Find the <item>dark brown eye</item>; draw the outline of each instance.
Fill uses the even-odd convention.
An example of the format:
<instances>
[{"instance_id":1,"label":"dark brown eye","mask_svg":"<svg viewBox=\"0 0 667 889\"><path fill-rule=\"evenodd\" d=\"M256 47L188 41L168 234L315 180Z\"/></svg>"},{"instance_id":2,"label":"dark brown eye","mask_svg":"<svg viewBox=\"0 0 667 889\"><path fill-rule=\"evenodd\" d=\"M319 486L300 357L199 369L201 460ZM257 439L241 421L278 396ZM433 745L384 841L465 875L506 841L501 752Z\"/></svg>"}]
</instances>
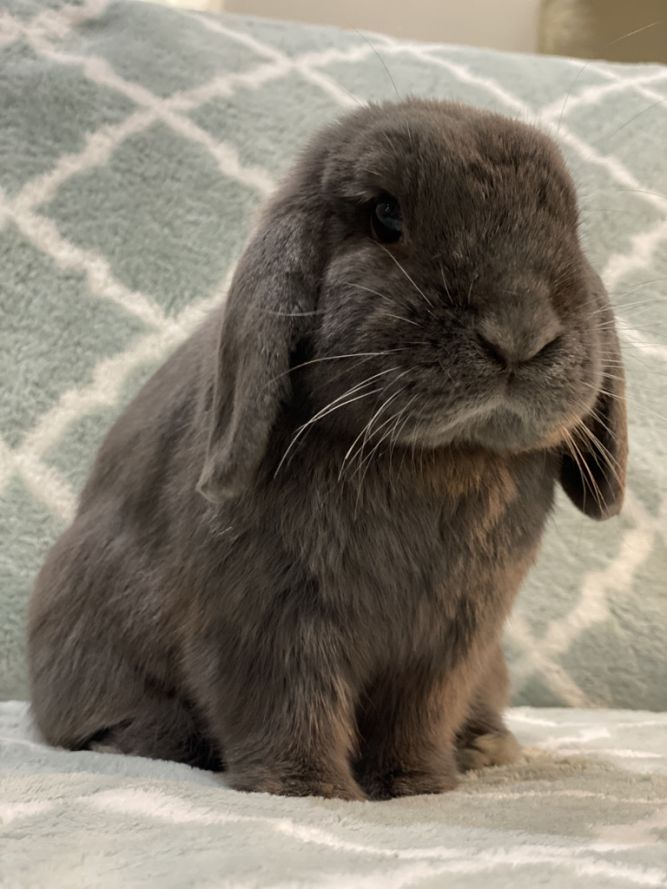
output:
<instances>
[{"instance_id":1,"label":"dark brown eye","mask_svg":"<svg viewBox=\"0 0 667 889\"><path fill-rule=\"evenodd\" d=\"M398 200L388 193L383 193L371 204L371 229L375 238L382 243L394 243L400 239L402 231L402 219L400 207Z\"/></svg>"}]
</instances>

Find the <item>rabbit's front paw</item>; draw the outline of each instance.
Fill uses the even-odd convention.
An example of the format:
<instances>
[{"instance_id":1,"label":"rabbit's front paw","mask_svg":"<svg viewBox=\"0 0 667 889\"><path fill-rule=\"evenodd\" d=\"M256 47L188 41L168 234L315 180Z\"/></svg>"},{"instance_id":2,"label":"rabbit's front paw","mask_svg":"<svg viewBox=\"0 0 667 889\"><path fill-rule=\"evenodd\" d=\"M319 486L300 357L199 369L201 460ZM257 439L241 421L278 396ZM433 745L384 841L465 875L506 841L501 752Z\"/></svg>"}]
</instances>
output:
<instances>
[{"instance_id":1,"label":"rabbit's front paw","mask_svg":"<svg viewBox=\"0 0 667 889\"><path fill-rule=\"evenodd\" d=\"M457 749L457 760L459 768L463 771L477 770L491 766L509 765L517 761L521 755L521 747L515 737L510 731L484 734L471 738L466 746Z\"/></svg>"},{"instance_id":2,"label":"rabbit's front paw","mask_svg":"<svg viewBox=\"0 0 667 889\"><path fill-rule=\"evenodd\" d=\"M331 776L317 775L313 776L273 773L267 772L263 774L241 772L236 774L232 773L227 778L227 785L233 789L245 792L261 792L284 796L306 797L311 796L341 799L351 801L361 801L368 798L354 780L345 776Z\"/></svg>"}]
</instances>

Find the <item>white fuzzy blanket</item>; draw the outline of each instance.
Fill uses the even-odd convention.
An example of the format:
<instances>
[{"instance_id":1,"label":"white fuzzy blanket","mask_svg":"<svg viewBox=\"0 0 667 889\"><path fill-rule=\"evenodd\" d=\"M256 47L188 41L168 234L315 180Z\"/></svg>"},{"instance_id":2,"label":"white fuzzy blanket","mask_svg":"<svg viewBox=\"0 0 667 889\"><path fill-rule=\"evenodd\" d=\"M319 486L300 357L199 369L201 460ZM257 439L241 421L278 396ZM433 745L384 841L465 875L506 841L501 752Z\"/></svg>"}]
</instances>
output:
<instances>
[{"instance_id":1,"label":"white fuzzy blanket","mask_svg":"<svg viewBox=\"0 0 667 889\"><path fill-rule=\"evenodd\" d=\"M509 724L528 749L523 763L470 775L455 792L440 796L407 798L383 803L346 803L334 800L281 798L226 790L220 777L175 764L87 752L74 753L46 748L34 736L24 704L0 704L0 886L4 889L75 889L132 887L246 889L436 889L443 886L487 889L585 886L589 889L667 887L667 716L643 712L514 709Z\"/></svg>"}]
</instances>

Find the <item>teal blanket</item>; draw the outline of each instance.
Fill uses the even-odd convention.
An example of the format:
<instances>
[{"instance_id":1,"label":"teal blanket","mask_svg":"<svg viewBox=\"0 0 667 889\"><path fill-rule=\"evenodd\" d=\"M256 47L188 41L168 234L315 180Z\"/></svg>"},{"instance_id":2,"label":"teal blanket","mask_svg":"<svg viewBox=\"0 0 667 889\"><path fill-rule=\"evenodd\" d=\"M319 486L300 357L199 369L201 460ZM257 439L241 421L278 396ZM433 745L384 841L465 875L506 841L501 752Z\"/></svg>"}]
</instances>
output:
<instances>
[{"instance_id":1,"label":"teal blanket","mask_svg":"<svg viewBox=\"0 0 667 889\"><path fill-rule=\"evenodd\" d=\"M26 696L22 618L31 583L46 549L69 519L92 455L108 425L160 361L190 332L209 307L222 299L255 210L312 130L359 102L395 96L387 65L399 93L461 100L539 123L558 138L581 191L582 234L618 308L627 367L632 450L627 502L621 519L597 526L559 502L540 561L525 588L506 634L517 702L541 705L611 706L667 710L667 602L667 433L664 391L667 369L667 194L667 70L657 66L621 66L395 41L382 37L229 17L218 19L136 3L93 1L48 7L26 0L2 0L0 16L0 698Z\"/></svg>"},{"instance_id":2,"label":"teal blanket","mask_svg":"<svg viewBox=\"0 0 667 889\"><path fill-rule=\"evenodd\" d=\"M336 800L284 798L234 792L223 787L217 777L181 765L88 752L72 753L44 748L33 734L23 705L3 704L0 713L0 886L12 889L153 887L163 889L348 889L562 889L634 889L667 887L667 715L641 712L519 709L510 714L510 726L527 747L522 763L468 776L457 791L439 796L405 798L383 803L347 803Z\"/></svg>"}]
</instances>

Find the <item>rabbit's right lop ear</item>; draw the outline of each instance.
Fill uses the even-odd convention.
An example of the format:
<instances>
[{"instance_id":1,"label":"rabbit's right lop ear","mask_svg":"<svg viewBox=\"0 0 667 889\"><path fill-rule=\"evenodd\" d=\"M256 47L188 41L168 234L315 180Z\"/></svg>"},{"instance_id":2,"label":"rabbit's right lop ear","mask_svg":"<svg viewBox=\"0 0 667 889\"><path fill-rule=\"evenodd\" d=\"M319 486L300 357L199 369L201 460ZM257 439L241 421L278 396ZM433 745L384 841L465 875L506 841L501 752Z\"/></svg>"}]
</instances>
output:
<instances>
[{"instance_id":1,"label":"rabbit's right lop ear","mask_svg":"<svg viewBox=\"0 0 667 889\"><path fill-rule=\"evenodd\" d=\"M316 303L323 259L314 216L303 202L283 197L273 201L263 215L258 231L243 254L233 280L225 308L218 346L206 457L197 488L208 500L216 503L241 493L252 483L267 448L271 431L290 389L290 357L303 332Z\"/></svg>"},{"instance_id":2,"label":"rabbit's right lop ear","mask_svg":"<svg viewBox=\"0 0 667 889\"><path fill-rule=\"evenodd\" d=\"M591 271L593 286L597 294L598 309L603 340L603 374L597 399L589 414L572 433L572 446L563 453L560 477L563 488L574 504L583 512L594 519L603 520L620 513L624 495L628 456L628 434L622 354L612 312L604 286L600 278Z\"/></svg>"}]
</instances>

